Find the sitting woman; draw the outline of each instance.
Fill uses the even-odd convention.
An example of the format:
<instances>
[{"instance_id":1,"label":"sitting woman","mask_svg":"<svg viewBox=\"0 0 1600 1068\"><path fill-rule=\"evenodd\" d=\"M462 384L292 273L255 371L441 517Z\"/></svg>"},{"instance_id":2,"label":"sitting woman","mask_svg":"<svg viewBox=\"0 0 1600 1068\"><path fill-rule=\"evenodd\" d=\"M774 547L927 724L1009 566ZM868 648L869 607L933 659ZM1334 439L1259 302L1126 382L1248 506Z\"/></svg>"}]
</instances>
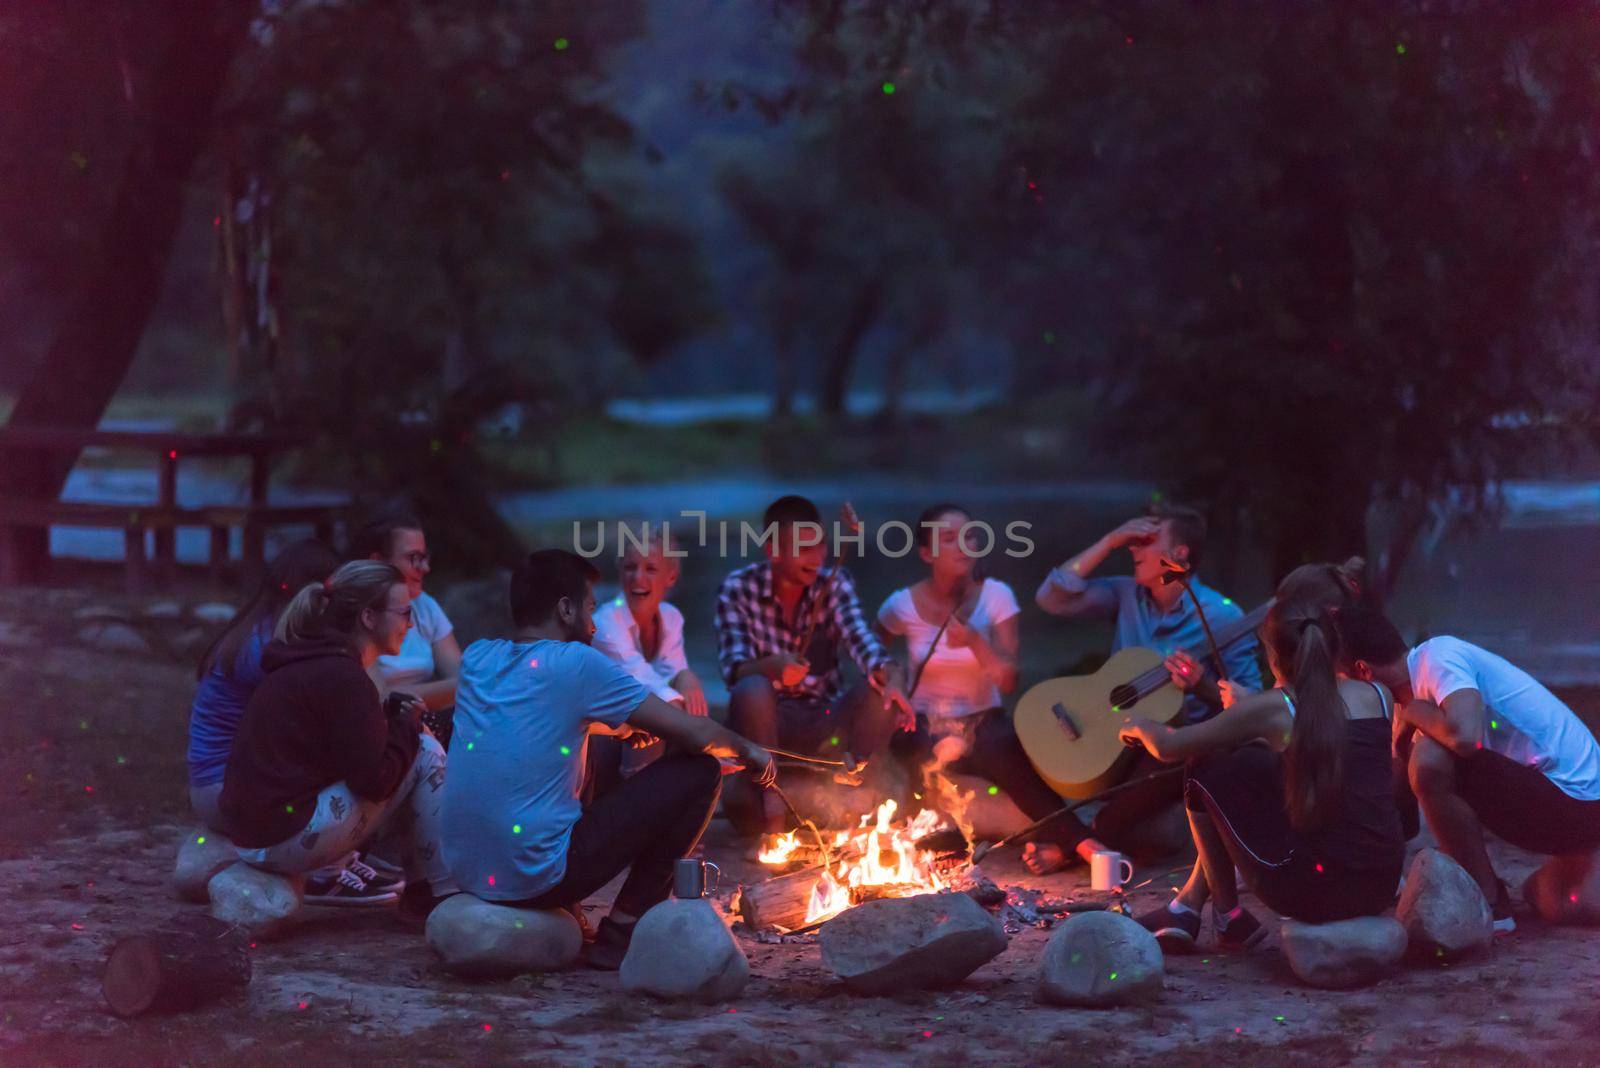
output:
<instances>
[{"instance_id":1,"label":"sitting woman","mask_svg":"<svg viewBox=\"0 0 1600 1068\"><path fill-rule=\"evenodd\" d=\"M679 610L664 599L680 578L679 559L664 527L645 527L643 545L626 538L620 564L621 596L604 604L594 614L595 635L591 644L657 696L696 717L709 714L703 684L688 665L684 649L684 620ZM603 794L622 777L630 776L662 755L665 746L658 739L643 747L625 747L619 738L602 737L590 739L591 781L586 791L591 798Z\"/></svg>"},{"instance_id":2,"label":"sitting woman","mask_svg":"<svg viewBox=\"0 0 1600 1068\"><path fill-rule=\"evenodd\" d=\"M355 533L351 545L352 559L385 562L401 572L411 601L412 624L399 651L380 656L372 669L383 697L396 690L417 697L427 708L424 721L447 749L462 653L451 622L435 599L423 591L423 582L431 570L431 557L420 521L414 515L399 513L372 520Z\"/></svg>"},{"instance_id":3,"label":"sitting woman","mask_svg":"<svg viewBox=\"0 0 1600 1068\"><path fill-rule=\"evenodd\" d=\"M1402 870L1404 841L1391 783L1390 733L1391 696L1381 685L1338 677L1339 636L1326 605L1279 601L1267 617L1262 632L1277 688L1237 698L1214 719L1175 728L1132 716L1120 733L1125 741L1136 741L1163 762L1190 761L1184 794L1199 861L1189 883L1170 904L1139 918L1169 950L1193 948L1200 932L1202 908L1209 890L1219 947L1246 947L1265 937L1265 928L1238 904L1235 868L1261 900L1279 914L1315 924L1377 914L1392 905Z\"/></svg>"},{"instance_id":4,"label":"sitting woman","mask_svg":"<svg viewBox=\"0 0 1600 1068\"><path fill-rule=\"evenodd\" d=\"M326 582L305 586L287 607L261 660L265 676L250 698L228 760L220 804L227 830L245 863L287 875L312 873L338 862L371 840L380 840L402 858L411 881L406 893L428 903L454 888L438 847L439 805L445 770L445 752L420 723L423 707L415 700L382 702L367 671L380 655L393 655L403 646L411 612L406 582L398 570L386 564L356 560L339 568ZM368 881L348 867L327 878L307 881L306 901L323 904L371 906L396 899L395 885Z\"/></svg>"},{"instance_id":5,"label":"sitting woman","mask_svg":"<svg viewBox=\"0 0 1600 1068\"><path fill-rule=\"evenodd\" d=\"M333 551L319 541L307 539L290 544L268 563L257 591L236 613L202 656L197 672L198 686L191 706L187 757L191 806L196 816L210 829L223 831L223 822L218 803L229 752L249 698L262 678L262 652L271 638L277 618L296 591L311 583L322 583L340 564Z\"/></svg>"},{"instance_id":6,"label":"sitting woman","mask_svg":"<svg viewBox=\"0 0 1600 1068\"><path fill-rule=\"evenodd\" d=\"M878 610L877 629L886 646L897 636L905 639L910 669L910 701L916 716L916 732L894 738L893 747L902 758L916 761L922 774L945 770L978 776L997 784L1023 812L1035 820L1060 808L1063 801L1034 770L1002 705L1002 697L1016 687L1020 608L1009 585L979 573L975 539L962 531L971 520L967 512L954 504L937 504L924 511L918 520L919 556L927 568L926 578L892 593ZM1069 818L1038 833L1036 840L1054 850L1052 857L1058 868L1086 836Z\"/></svg>"}]
</instances>

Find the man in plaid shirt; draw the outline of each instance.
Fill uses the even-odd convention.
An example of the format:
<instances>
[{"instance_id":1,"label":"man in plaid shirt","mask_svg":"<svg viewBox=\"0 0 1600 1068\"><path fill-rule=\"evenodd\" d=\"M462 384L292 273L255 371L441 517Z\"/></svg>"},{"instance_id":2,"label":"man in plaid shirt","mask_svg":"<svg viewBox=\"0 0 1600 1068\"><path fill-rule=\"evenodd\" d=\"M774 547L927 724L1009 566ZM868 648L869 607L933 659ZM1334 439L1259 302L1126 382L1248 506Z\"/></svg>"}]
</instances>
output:
<instances>
[{"instance_id":1,"label":"man in plaid shirt","mask_svg":"<svg viewBox=\"0 0 1600 1068\"><path fill-rule=\"evenodd\" d=\"M850 573L836 567L823 575L827 550L818 508L806 498L786 495L767 507L762 528L776 535L763 546L767 559L730 573L719 590L716 619L721 670L730 691L730 728L757 743L808 752L848 753L861 762L883 749L895 728L914 725L903 695L904 671L886 651L865 620ZM728 812L736 827L746 834L782 831L787 809L773 792L746 781L731 780L723 790ZM866 677L846 690L840 674L841 646ZM815 619L816 626L808 648L800 648Z\"/></svg>"}]
</instances>

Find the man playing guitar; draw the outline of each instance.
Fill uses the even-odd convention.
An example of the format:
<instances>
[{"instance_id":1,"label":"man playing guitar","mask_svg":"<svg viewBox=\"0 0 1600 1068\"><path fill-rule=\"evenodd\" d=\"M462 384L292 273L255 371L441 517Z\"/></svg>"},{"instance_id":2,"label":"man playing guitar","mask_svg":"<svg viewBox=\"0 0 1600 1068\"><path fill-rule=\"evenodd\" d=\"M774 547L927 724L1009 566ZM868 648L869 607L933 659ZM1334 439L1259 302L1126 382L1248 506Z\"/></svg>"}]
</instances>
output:
<instances>
[{"instance_id":1,"label":"man playing guitar","mask_svg":"<svg viewBox=\"0 0 1600 1068\"><path fill-rule=\"evenodd\" d=\"M1149 515L1127 521L1048 574L1036 592L1036 601L1046 612L1074 619L1104 619L1114 623L1111 651L1141 645L1163 654L1174 684L1186 693L1180 723L1194 723L1222 709L1215 671L1182 651L1187 647L1205 647L1206 633L1198 611L1181 583L1162 581L1169 569L1164 559L1189 570L1188 584L1215 630L1243 617L1240 607L1194 577L1205 548L1207 524L1200 512L1175 504L1154 507ZM1084 860L1097 850L1119 847L1132 828L1182 798L1182 782L1170 776L1125 791L1105 805L1088 828L1079 821L1067 843ZM1258 640L1252 633L1222 651L1227 680L1259 690ZM1042 874L1061 869L1071 858L1062 845L1037 841L1024 848L1024 860L1032 871ZM1133 560L1133 575L1090 577L1114 551L1127 547ZM1145 777L1163 766L1147 754L1141 754L1129 777Z\"/></svg>"}]
</instances>

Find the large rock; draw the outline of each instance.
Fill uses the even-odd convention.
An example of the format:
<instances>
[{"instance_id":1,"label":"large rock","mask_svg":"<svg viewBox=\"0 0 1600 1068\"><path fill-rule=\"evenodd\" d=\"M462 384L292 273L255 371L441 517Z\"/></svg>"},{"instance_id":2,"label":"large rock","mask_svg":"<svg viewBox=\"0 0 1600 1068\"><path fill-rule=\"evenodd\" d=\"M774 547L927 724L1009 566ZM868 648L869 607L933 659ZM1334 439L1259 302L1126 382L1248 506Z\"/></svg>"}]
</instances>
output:
<instances>
[{"instance_id":1,"label":"large rock","mask_svg":"<svg viewBox=\"0 0 1600 1068\"><path fill-rule=\"evenodd\" d=\"M1280 936L1284 951L1294 975L1312 986L1335 989L1366 985L1385 974L1404 957L1408 942L1405 929L1397 920L1387 917L1362 917L1323 925L1285 921Z\"/></svg>"},{"instance_id":2,"label":"large rock","mask_svg":"<svg viewBox=\"0 0 1600 1068\"><path fill-rule=\"evenodd\" d=\"M1148 1001L1159 997L1164 985L1164 959L1154 935L1132 919L1115 912L1099 911L1074 914L1052 934L1043 953L1037 998L1048 1003L1081 1007L1108 1007Z\"/></svg>"},{"instance_id":3,"label":"large rock","mask_svg":"<svg viewBox=\"0 0 1600 1068\"><path fill-rule=\"evenodd\" d=\"M821 927L820 938L823 962L851 988L865 993L880 994L918 988L937 988L955 984L1006 949L1007 939L1000 922L964 893L946 893L869 901L850 909Z\"/></svg>"},{"instance_id":4,"label":"large rock","mask_svg":"<svg viewBox=\"0 0 1600 1068\"><path fill-rule=\"evenodd\" d=\"M1534 872L1523 885L1521 892L1523 898L1547 923L1600 926L1600 853L1555 857Z\"/></svg>"},{"instance_id":5,"label":"large rock","mask_svg":"<svg viewBox=\"0 0 1600 1068\"><path fill-rule=\"evenodd\" d=\"M209 900L208 885L214 876L237 861L238 857L231 840L207 827L188 832L179 847L171 883L180 899L203 904Z\"/></svg>"},{"instance_id":6,"label":"large rock","mask_svg":"<svg viewBox=\"0 0 1600 1068\"><path fill-rule=\"evenodd\" d=\"M291 927L303 900L303 880L265 871L237 861L211 878L207 887L213 917L226 923L243 928L255 937L265 939L282 935Z\"/></svg>"},{"instance_id":7,"label":"large rock","mask_svg":"<svg viewBox=\"0 0 1600 1068\"><path fill-rule=\"evenodd\" d=\"M447 898L433 909L426 923L425 939L449 971L474 976L498 976L561 969L576 960L582 948L582 932L576 919L569 911L520 909L490 903L463 892Z\"/></svg>"},{"instance_id":8,"label":"large rock","mask_svg":"<svg viewBox=\"0 0 1600 1068\"><path fill-rule=\"evenodd\" d=\"M751 975L747 958L709 901L705 899L668 899L650 909L638 921L619 973L623 989L648 993L665 998L717 1003L740 994Z\"/></svg>"},{"instance_id":9,"label":"large rock","mask_svg":"<svg viewBox=\"0 0 1600 1068\"><path fill-rule=\"evenodd\" d=\"M1449 959L1471 953L1489 945L1493 935L1493 920L1490 906L1474 879L1452 858L1435 849L1423 849L1417 854L1408 871L1395 916L1405 929L1411 954L1421 960Z\"/></svg>"}]
</instances>

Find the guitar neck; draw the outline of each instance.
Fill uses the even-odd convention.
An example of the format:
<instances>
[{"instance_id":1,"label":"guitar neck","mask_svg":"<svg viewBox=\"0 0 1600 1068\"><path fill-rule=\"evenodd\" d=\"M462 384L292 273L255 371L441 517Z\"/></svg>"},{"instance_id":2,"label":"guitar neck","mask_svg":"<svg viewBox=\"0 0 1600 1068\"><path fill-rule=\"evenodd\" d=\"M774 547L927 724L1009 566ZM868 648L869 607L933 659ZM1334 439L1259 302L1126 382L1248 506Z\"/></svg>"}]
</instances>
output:
<instances>
[{"instance_id":1,"label":"guitar neck","mask_svg":"<svg viewBox=\"0 0 1600 1068\"><path fill-rule=\"evenodd\" d=\"M1226 649L1257 629L1265 619L1276 599L1269 599L1238 620L1216 632L1216 646L1219 652ZM1146 696L1171 682L1170 676L1164 667L1157 667L1131 681L1140 697ZM1210 655L1211 651L1208 644L1182 650L1198 661L1204 662Z\"/></svg>"}]
</instances>

